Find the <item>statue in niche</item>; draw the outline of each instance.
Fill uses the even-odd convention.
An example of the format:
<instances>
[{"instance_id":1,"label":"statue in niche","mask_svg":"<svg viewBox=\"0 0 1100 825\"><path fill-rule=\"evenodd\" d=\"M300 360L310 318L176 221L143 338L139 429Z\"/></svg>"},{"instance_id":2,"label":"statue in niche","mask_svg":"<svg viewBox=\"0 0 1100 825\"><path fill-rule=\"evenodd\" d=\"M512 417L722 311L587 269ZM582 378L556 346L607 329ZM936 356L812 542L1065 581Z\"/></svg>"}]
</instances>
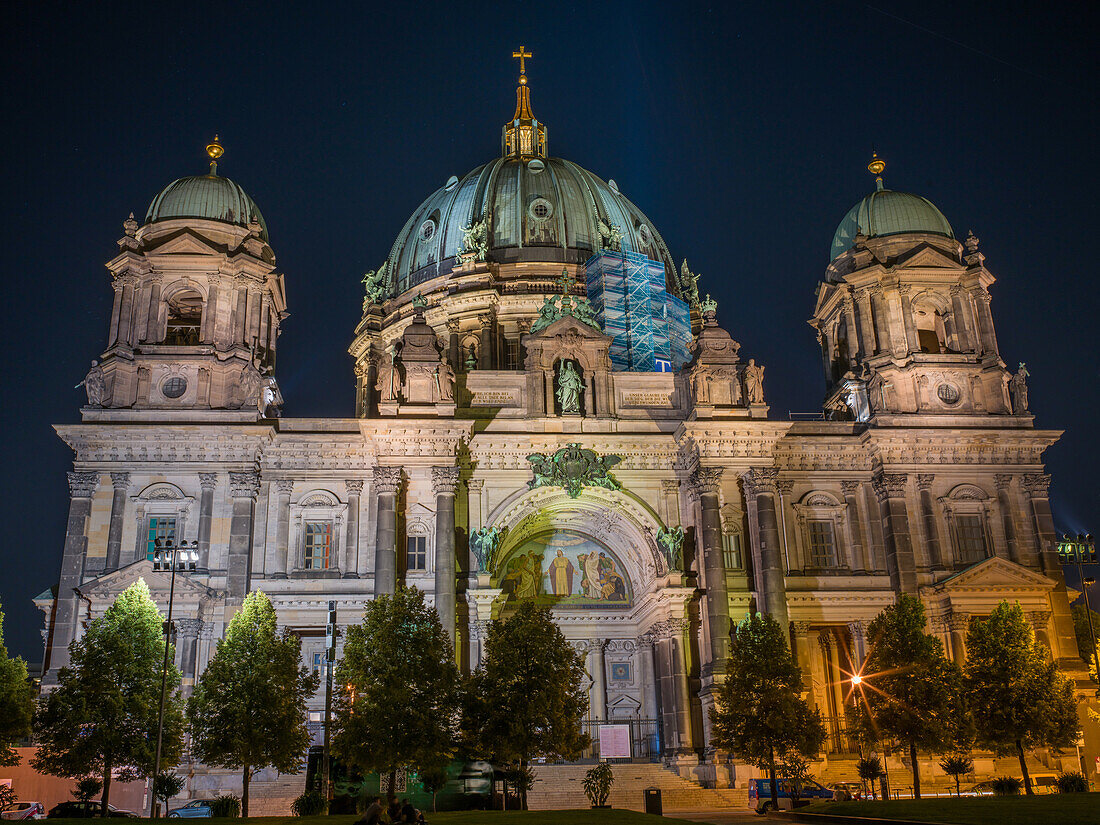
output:
<instances>
[{"instance_id":1,"label":"statue in niche","mask_svg":"<svg viewBox=\"0 0 1100 825\"><path fill-rule=\"evenodd\" d=\"M445 356L441 356L439 364L435 367L434 376L435 386L438 398L441 402L450 402L454 400L454 393L455 373L449 362Z\"/></svg>"},{"instance_id":2,"label":"statue in niche","mask_svg":"<svg viewBox=\"0 0 1100 825\"><path fill-rule=\"evenodd\" d=\"M764 404L764 398L762 386L764 371L765 367L756 365L754 359L750 359L748 364L744 369L744 385L747 403L750 404Z\"/></svg>"},{"instance_id":3,"label":"statue in niche","mask_svg":"<svg viewBox=\"0 0 1100 825\"><path fill-rule=\"evenodd\" d=\"M386 356L379 368L375 389L381 393L380 400L384 402L394 402L398 400L402 387L402 382L399 368L396 362L396 344L391 342L386 348Z\"/></svg>"},{"instance_id":4,"label":"statue in niche","mask_svg":"<svg viewBox=\"0 0 1100 825\"><path fill-rule=\"evenodd\" d=\"M1019 362L1018 371L1011 378L1009 382L1009 388L1011 396L1013 412L1018 415L1020 415L1028 412L1028 395L1027 380L1030 375L1025 362Z\"/></svg>"},{"instance_id":5,"label":"statue in niche","mask_svg":"<svg viewBox=\"0 0 1100 825\"><path fill-rule=\"evenodd\" d=\"M467 355L464 362L464 365L467 372L474 371L477 367L477 355L475 347L472 343L468 349Z\"/></svg>"},{"instance_id":6,"label":"statue in niche","mask_svg":"<svg viewBox=\"0 0 1100 825\"><path fill-rule=\"evenodd\" d=\"M581 377L571 361L563 360L559 369L559 384L556 395L563 415L570 414L581 414L580 399L582 387Z\"/></svg>"},{"instance_id":7,"label":"statue in niche","mask_svg":"<svg viewBox=\"0 0 1100 825\"><path fill-rule=\"evenodd\" d=\"M682 525L670 530L662 528L658 533L657 540L663 552L670 571L683 571L683 556L682 547L685 535L685 531Z\"/></svg>"},{"instance_id":8,"label":"statue in niche","mask_svg":"<svg viewBox=\"0 0 1100 825\"><path fill-rule=\"evenodd\" d=\"M502 530L497 527L488 527L470 532L469 543L480 571L489 572L493 557L502 537Z\"/></svg>"},{"instance_id":9,"label":"statue in niche","mask_svg":"<svg viewBox=\"0 0 1100 825\"><path fill-rule=\"evenodd\" d=\"M691 376L694 399L696 404L710 404L710 389L711 377L709 371L701 365L697 365L692 371Z\"/></svg>"},{"instance_id":10,"label":"statue in niche","mask_svg":"<svg viewBox=\"0 0 1100 825\"><path fill-rule=\"evenodd\" d=\"M92 360L90 369L83 380L74 387L74 389L85 388L88 406L97 408L106 406L107 401L106 384L104 373L97 360Z\"/></svg>"}]
</instances>

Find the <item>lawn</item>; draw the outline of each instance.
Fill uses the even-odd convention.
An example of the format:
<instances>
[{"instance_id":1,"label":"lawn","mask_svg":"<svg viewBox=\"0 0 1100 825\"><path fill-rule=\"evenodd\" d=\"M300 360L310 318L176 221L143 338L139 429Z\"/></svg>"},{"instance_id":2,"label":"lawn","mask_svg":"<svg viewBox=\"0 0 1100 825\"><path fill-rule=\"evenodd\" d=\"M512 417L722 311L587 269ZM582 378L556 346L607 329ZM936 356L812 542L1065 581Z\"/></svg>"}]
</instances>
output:
<instances>
[{"instance_id":1,"label":"lawn","mask_svg":"<svg viewBox=\"0 0 1100 825\"><path fill-rule=\"evenodd\" d=\"M600 811L587 810L519 811L475 811L426 813L428 825L537 825L635 825L699 825L684 820L613 809ZM343 816L289 817L251 817L246 821L252 825L353 825L358 816ZM87 820L77 819L56 819L51 821L60 825L87 825ZM196 823L218 823L222 825L240 820L217 819L199 819ZM182 823L195 820L174 819L170 822ZM134 822L128 819L113 822Z\"/></svg>"},{"instance_id":2,"label":"lawn","mask_svg":"<svg viewBox=\"0 0 1100 825\"><path fill-rule=\"evenodd\" d=\"M804 808L806 812L906 820L954 825L1032 825L1037 822L1046 825L1100 825L1100 793L1079 793L1008 797L942 798L911 800L855 802L823 802Z\"/></svg>"}]
</instances>

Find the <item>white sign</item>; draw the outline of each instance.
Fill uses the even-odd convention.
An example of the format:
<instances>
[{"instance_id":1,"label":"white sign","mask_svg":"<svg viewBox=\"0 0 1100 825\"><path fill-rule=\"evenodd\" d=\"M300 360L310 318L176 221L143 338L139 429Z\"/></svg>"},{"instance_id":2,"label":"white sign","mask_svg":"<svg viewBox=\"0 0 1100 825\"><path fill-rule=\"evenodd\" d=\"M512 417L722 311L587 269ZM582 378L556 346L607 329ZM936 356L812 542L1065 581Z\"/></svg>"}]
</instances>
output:
<instances>
[{"instance_id":1,"label":"white sign","mask_svg":"<svg viewBox=\"0 0 1100 825\"><path fill-rule=\"evenodd\" d=\"M631 749L630 725L599 725L599 742L600 758L631 758L632 754Z\"/></svg>"}]
</instances>

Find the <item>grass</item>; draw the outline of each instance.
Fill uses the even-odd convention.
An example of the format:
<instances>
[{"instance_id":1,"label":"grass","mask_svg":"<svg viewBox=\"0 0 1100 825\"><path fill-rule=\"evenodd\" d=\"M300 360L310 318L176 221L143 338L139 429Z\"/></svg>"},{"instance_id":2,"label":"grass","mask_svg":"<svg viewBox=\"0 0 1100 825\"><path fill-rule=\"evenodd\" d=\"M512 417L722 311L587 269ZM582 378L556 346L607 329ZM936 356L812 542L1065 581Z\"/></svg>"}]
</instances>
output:
<instances>
[{"instance_id":1,"label":"grass","mask_svg":"<svg viewBox=\"0 0 1100 825\"><path fill-rule=\"evenodd\" d=\"M684 820L613 809L597 811L587 810L522 811L473 811L425 813L429 825L537 825L697 825ZM288 817L251 817L246 821L251 825L353 825L359 816L344 815L340 816ZM218 823L222 825L245 822L238 819L189 819L155 820L161 823L168 821L176 823ZM87 819L55 819L49 821L60 825L87 825ZM112 819L116 823L154 822L154 820Z\"/></svg>"},{"instance_id":2,"label":"grass","mask_svg":"<svg viewBox=\"0 0 1100 825\"><path fill-rule=\"evenodd\" d=\"M1100 825L1100 792L1007 797L939 798L912 800L829 802L818 803L801 810L806 812L889 819L902 819L947 825L1032 825L1037 822L1046 825Z\"/></svg>"}]
</instances>

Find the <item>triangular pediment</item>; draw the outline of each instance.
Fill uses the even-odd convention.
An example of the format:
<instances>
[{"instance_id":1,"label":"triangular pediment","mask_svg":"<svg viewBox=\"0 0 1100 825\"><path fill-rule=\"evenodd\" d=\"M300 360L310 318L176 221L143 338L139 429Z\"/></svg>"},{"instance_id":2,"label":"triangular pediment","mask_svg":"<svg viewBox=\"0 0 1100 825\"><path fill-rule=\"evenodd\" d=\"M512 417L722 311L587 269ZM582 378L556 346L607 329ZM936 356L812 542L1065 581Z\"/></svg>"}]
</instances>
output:
<instances>
[{"instance_id":1,"label":"triangular pediment","mask_svg":"<svg viewBox=\"0 0 1100 825\"><path fill-rule=\"evenodd\" d=\"M924 243L895 260L894 265L910 268L928 268L961 270L966 268L957 261L930 244Z\"/></svg>"},{"instance_id":2,"label":"triangular pediment","mask_svg":"<svg viewBox=\"0 0 1100 825\"><path fill-rule=\"evenodd\" d=\"M532 333L529 340L536 339L553 339L563 335L575 334L585 339L610 341L612 339L599 330L583 323L573 316L563 316L536 333Z\"/></svg>"},{"instance_id":3,"label":"triangular pediment","mask_svg":"<svg viewBox=\"0 0 1100 825\"><path fill-rule=\"evenodd\" d=\"M167 605L171 583L171 572L155 570L152 562L146 559L142 559L127 566L103 575L80 586L77 590L86 597L107 601L111 601L133 584L140 579L144 579L154 602ZM175 580L175 598L190 601L198 600L203 601L216 597L217 592L196 581L191 575L177 573Z\"/></svg>"},{"instance_id":4,"label":"triangular pediment","mask_svg":"<svg viewBox=\"0 0 1100 825\"><path fill-rule=\"evenodd\" d=\"M220 255L226 252L225 246L208 240L189 228L185 228L155 246L147 245L146 252L161 255L190 255L194 254L209 255Z\"/></svg>"},{"instance_id":5,"label":"triangular pediment","mask_svg":"<svg viewBox=\"0 0 1100 825\"><path fill-rule=\"evenodd\" d=\"M1053 580L1030 569L1000 557L991 557L973 565L935 584L922 589L929 593L939 594L957 592L994 591L998 589L1010 588L1014 590L1036 590L1045 591L1053 589L1056 585Z\"/></svg>"}]
</instances>

